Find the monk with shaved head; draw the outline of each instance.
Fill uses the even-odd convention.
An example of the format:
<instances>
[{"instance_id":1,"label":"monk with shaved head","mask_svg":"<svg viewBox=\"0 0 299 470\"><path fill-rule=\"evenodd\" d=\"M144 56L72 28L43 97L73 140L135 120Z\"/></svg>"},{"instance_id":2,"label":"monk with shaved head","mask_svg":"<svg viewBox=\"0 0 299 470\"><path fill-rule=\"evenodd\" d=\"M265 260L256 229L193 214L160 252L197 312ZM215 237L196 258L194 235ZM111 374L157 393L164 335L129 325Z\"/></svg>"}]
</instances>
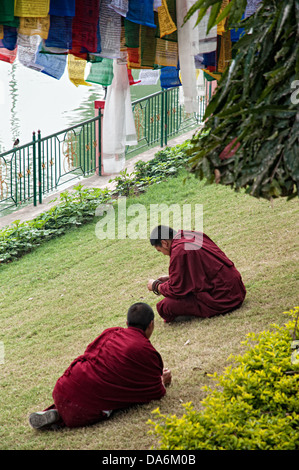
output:
<instances>
[{"instance_id":1,"label":"monk with shaved head","mask_svg":"<svg viewBox=\"0 0 299 470\"><path fill-rule=\"evenodd\" d=\"M232 262L224 253L206 234L196 231L181 230L177 231L168 226L160 225L151 231L150 242L159 252L170 257L169 270L168 275L148 280L148 289L158 295L163 295L164 299L157 303L156 307L159 314L166 322L189 320L193 317L205 318L227 313L241 306L247 293L240 274Z\"/></svg>"},{"instance_id":2,"label":"monk with shaved head","mask_svg":"<svg viewBox=\"0 0 299 470\"><path fill-rule=\"evenodd\" d=\"M141 404L160 399L166 394L166 387L171 381L171 374L168 369L164 369L162 359L149 340L154 329L154 313L151 307L144 303L134 303L127 312L127 328L117 327L108 328L89 345L83 354L75 359L57 381L53 391L54 404L44 411L32 413L29 417L29 424L36 429L52 429L56 426L79 427L93 424L110 416L113 410L123 409L135 404Z\"/></svg>"}]
</instances>

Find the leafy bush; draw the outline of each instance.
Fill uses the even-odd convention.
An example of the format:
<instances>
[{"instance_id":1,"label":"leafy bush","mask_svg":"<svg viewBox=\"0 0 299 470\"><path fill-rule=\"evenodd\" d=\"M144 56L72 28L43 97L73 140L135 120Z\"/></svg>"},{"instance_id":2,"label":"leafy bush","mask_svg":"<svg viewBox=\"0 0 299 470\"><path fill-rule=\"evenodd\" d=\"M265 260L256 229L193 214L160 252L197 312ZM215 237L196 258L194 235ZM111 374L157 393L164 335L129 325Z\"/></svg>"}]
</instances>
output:
<instances>
[{"instance_id":1,"label":"leafy bush","mask_svg":"<svg viewBox=\"0 0 299 470\"><path fill-rule=\"evenodd\" d=\"M243 356L236 356L237 367L228 367L222 376L215 374L211 377L217 382L216 388L204 387L208 394L202 402L203 411L196 411L191 403L183 405L186 411L182 417L161 415L159 408L154 411L158 422L150 420L151 432L160 437L160 449L241 450L299 450L299 395L298 391L299 363L291 349L298 346L298 341L292 340L299 313L299 307L286 313L294 318L283 327L274 326L274 331L264 331L258 335L249 334L245 343L249 347ZM252 346L251 341L257 343Z\"/></svg>"},{"instance_id":2,"label":"leafy bush","mask_svg":"<svg viewBox=\"0 0 299 470\"><path fill-rule=\"evenodd\" d=\"M130 174L125 170L113 179L117 184L115 190L95 188L89 189L80 184L74 187L74 192L65 191L60 194L60 200L58 204L29 222L21 223L18 219L9 227L0 230L0 263L9 262L29 252L44 241L62 234L71 228L75 227L92 220L95 216L95 211L98 206L111 200L116 196L127 196L144 191L150 184L157 183L168 177L175 177L181 168L185 167L188 158L185 152L189 145L189 141L172 148L167 147L156 153L154 158L147 163L140 161L135 165L136 171Z\"/></svg>"},{"instance_id":3,"label":"leafy bush","mask_svg":"<svg viewBox=\"0 0 299 470\"><path fill-rule=\"evenodd\" d=\"M140 160L135 165L135 171L131 173L128 173L127 169L121 172L119 176L110 181L116 181L117 183L114 194L127 196L141 192L146 190L146 187L152 184L156 184L169 177L175 177L181 169L185 168L190 158L186 153L190 146L190 141L187 141L182 144L172 147L167 147L156 153L154 158L147 162Z\"/></svg>"},{"instance_id":4,"label":"leafy bush","mask_svg":"<svg viewBox=\"0 0 299 470\"><path fill-rule=\"evenodd\" d=\"M45 241L51 238L56 237L64 233L69 229L87 222L93 219L95 215L95 210L98 205L108 201L111 197L107 189L94 188L92 189L86 189L80 184L73 188L76 190L72 193L65 191L60 194L60 203L40 215L31 221L22 223L18 219L10 226L5 228L0 231L0 263L8 262L20 257Z\"/></svg>"},{"instance_id":5,"label":"leafy bush","mask_svg":"<svg viewBox=\"0 0 299 470\"><path fill-rule=\"evenodd\" d=\"M206 136L202 139L201 131L194 139L192 153L194 154L191 168L198 177L210 183L216 182L230 186L237 190L244 187L251 196L268 198L275 197L299 197L299 167L298 160L299 138L298 102L295 96L299 75L299 27L298 0L263 0L255 14L241 21L247 2L243 0L234 0L225 8L230 28L244 28L245 33L235 45L232 51L233 59L222 75L204 116ZM210 6L212 10L209 21L209 28L222 19L218 13L223 3L221 0L202 0L195 3L192 11L200 9L199 20Z\"/></svg>"}]
</instances>

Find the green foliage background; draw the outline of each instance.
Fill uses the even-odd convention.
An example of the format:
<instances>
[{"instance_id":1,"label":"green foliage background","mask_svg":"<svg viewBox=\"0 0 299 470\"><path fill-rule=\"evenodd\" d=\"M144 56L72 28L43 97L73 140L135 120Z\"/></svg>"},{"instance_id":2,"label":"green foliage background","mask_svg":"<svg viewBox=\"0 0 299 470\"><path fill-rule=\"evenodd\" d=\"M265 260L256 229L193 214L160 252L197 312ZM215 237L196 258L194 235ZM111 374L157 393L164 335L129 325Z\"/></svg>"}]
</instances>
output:
<instances>
[{"instance_id":1,"label":"green foliage background","mask_svg":"<svg viewBox=\"0 0 299 470\"><path fill-rule=\"evenodd\" d=\"M233 0L220 16L221 1L209 0L199 0L189 12L188 17L199 9L198 22L211 5L210 28L228 14L228 27L242 27L246 32L236 44L233 50L233 60L220 79L217 90L206 111L205 136L201 130L193 139L191 170L201 179L206 178L209 183L216 181L236 189L243 188L253 196L268 198L279 196L295 197L299 190L299 105L296 90L299 86L299 0L263 0L255 14L245 20L240 21L246 5L246 0ZM229 158L220 159L220 154L234 139L235 154Z\"/></svg>"}]
</instances>

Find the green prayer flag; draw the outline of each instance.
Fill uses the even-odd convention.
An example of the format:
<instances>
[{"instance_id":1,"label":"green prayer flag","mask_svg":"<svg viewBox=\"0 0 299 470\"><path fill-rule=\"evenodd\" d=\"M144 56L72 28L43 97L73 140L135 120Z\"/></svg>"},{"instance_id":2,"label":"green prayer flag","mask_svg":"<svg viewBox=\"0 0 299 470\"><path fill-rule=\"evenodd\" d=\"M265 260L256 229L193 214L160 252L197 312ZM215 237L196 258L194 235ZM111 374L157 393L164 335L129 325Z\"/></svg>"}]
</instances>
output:
<instances>
[{"instance_id":1,"label":"green prayer flag","mask_svg":"<svg viewBox=\"0 0 299 470\"><path fill-rule=\"evenodd\" d=\"M99 84L103 86L107 86L111 85L113 78L113 59L103 58L102 62L97 62L91 63L90 73L86 79L87 82Z\"/></svg>"},{"instance_id":2,"label":"green prayer flag","mask_svg":"<svg viewBox=\"0 0 299 470\"><path fill-rule=\"evenodd\" d=\"M19 26L19 18L14 16L14 0L1 0L0 5L0 24L8 26L17 27Z\"/></svg>"}]
</instances>

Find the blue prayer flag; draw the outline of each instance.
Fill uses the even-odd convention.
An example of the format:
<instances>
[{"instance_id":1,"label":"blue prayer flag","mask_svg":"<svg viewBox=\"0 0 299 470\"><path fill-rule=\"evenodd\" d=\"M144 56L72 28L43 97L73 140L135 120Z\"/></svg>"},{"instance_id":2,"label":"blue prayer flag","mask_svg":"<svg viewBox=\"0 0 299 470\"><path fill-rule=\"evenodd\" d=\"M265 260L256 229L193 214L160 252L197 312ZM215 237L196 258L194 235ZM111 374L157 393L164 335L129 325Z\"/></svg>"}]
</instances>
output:
<instances>
[{"instance_id":1,"label":"blue prayer flag","mask_svg":"<svg viewBox=\"0 0 299 470\"><path fill-rule=\"evenodd\" d=\"M4 36L2 40L1 39L2 45L1 47L5 48L11 51L15 49L17 44L17 29L16 27L4 26L6 25L3 26Z\"/></svg>"},{"instance_id":2,"label":"blue prayer flag","mask_svg":"<svg viewBox=\"0 0 299 470\"><path fill-rule=\"evenodd\" d=\"M50 0L50 8L49 13L50 15L59 16L65 16L74 17L75 15L75 0Z\"/></svg>"},{"instance_id":3,"label":"blue prayer flag","mask_svg":"<svg viewBox=\"0 0 299 470\"><path fill-rule=\"evenodd\" d=\"M49 30L48 37L45 41L45 47L54 47L64 49L72 49L72 17L52 16L50 18L50 26Z\"/></svg>"},{"instance_id":4,"label":"blue prayer flag","mask_svg":"<svg viewBox=\"0 0 299 470\"><path fill-rule=\"evenodd\" d=\"M35 63L43 68L41 72L54 78L59 80L62 76L65 70L66 65L67 61L67 55L59 54L49 54L40 52L41 50L42 44L40 44L37 54L36 53Z\"/></svg>"},{"instance_id":5,"label":"blue prayer flag","mask_svg":"<svg viewBox=\"0 0 299 470\"><path fill-rule=\"evenodd\" d=\"M156 28L154 16L153 4L153 0L130 0L129 5L129 9L126 16L126 19L132 22L144 25L151 27Z\"/></svg>"},{"instance_id":6,"label":"blue prayer flag","mask_svg":"<svg viewBox=\"0 0 299 470\"><path fill-rule=\"evenodd\" d=\"M161 88L165 89L174 87L181 86L181 82L179 76L179 69L178 67L174 67L168 66L170 67L162 67L161 69L160 78Z\"/></svg>"}]
</instances>

